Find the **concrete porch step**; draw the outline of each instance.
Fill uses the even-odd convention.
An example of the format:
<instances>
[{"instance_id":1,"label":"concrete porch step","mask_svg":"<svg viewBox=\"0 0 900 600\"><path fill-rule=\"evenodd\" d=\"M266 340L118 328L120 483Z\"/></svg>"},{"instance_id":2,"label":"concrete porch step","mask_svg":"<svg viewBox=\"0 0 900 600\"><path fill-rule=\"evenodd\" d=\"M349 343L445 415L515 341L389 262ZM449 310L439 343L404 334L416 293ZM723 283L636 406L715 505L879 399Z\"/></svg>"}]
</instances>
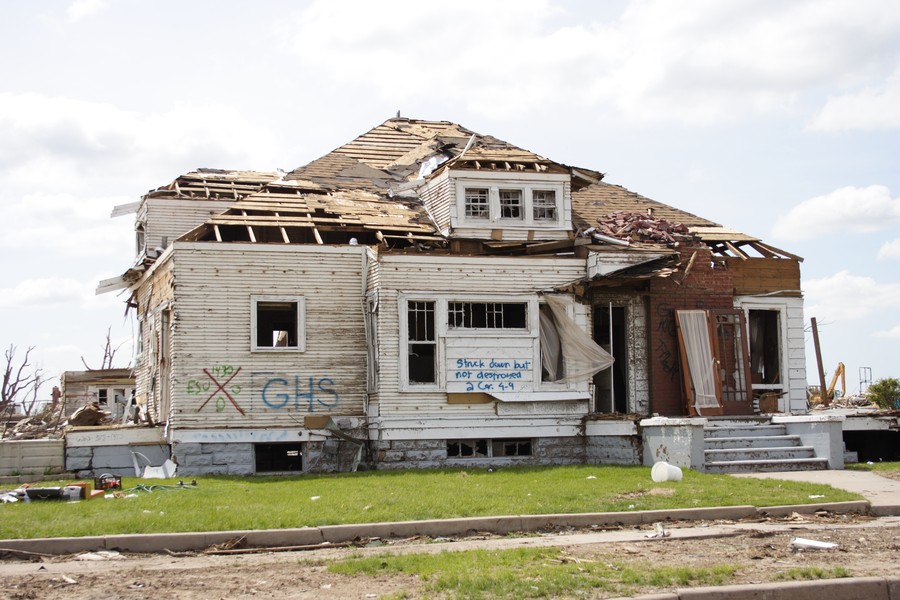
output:
<instances>
[{"instance_id":1,"label":"concrete porch step","mask_svg":"<svg viewBox=\"0 0 900 600\"><path fill-rule=\"evenodd\" d=\"M722 462L747 461L759 460L766 461L780 460L811 459L816 457L814 448L809 446L795 446L797 447L769 448L756 449L752 448L739 448L713 449L705 451L705 461L707 465Z\"/></svg>"},{"instance_id":2,"label":"concrete porch step","mask_svg":"<svg viewBox=\"0 0 900 600\"><path fill-rule=\"evenodd\" d=\"M762 437L758 436L742 437L706 437L704 441L706 450L720 449L741 448L769 448L796 447L801 445L800 437L795 435L781 435L779 436L766 436Z\"/></svg>"},{"instance_id":3,"label":"concrete porch step","mask_svg":"<svg viewBox=\"0 0 900 600\"><path fill-rule=\"evenodd\" d=\"M739 437L766 437L787 435L786 425L776 425L766 424L764 425L719 426L708 426L704 428L704 436L708 438Z\"/></svg>"},{"instance_id":4,"label":"concrete porch step","mask_svg":"<svg viewBox=\"0 0 900 600\"><path fill-rule=\"evenodd\" d=\"M717 461L706 463L705 468L707 473L740 473L763 472L794 471L823 470L827 469L828 461L823 458L808 458L806 459L760 460Z\"/></svg>"}]
</instances>

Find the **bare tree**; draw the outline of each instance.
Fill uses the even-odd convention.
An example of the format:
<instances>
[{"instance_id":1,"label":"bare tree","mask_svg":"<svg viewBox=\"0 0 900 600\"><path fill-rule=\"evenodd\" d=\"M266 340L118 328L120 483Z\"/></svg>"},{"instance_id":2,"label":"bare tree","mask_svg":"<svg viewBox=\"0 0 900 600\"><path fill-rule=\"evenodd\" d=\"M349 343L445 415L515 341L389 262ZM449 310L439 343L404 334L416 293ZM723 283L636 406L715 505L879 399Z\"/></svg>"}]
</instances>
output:
<instances>
[{"instance_id":1,"label":"bare tree","mask_svg":"<svg viewBox=\"0 0 900 600\"><path fill-rule=\"evenodd\" d=\"M111 339L111 325L107 331L105 343L102 347L103 351L101 362L100 370L108 369L112 369L116 352L124 345L124 342L115 347L113 347ZM81 360L83 364L88 371L97 370L88 365L83 356L82 355Z\"/></svg>"},{"instance_id":2,"label":"bare tree","mask_svg":"<svg viewBox=\"0 0 900 600\"><path fill-rule=\"evenodd\" d=\"M4 368L2 386L0 390L0 413L13 413L16 402L21 401L26 414L29 415L37 400L37 394L44 381L42 369L32 367L29 361L34 346L28 347L21 362L17 362L16 357L17 347L11 344L4 354ZM31 396L31 401L26 400Z\"/></svg>"}]
</instances>

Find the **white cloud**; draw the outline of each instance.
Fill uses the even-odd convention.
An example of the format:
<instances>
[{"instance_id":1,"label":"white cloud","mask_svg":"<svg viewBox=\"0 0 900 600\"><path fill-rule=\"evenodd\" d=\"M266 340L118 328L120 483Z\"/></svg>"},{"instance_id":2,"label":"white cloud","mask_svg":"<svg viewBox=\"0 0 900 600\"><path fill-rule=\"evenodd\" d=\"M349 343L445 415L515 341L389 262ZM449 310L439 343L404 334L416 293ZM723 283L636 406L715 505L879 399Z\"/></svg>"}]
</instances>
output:
<instances>
[{"instance_id":1,"label":"white cloud","mask_svg":"<svg viewBox=\"0 0 900 600\"><path fill-rule=\"evenodd\" d=\"M95 285L64 277L49 277L22 281L12 288L0 289L0 308L26 308L30 309L48 307L64 304L84 305L92 296Z\"/></svg>"},{"instance_id":2,"label":"white cloud","mask_svg":"<svg viewBox=\"0 0 900 600\"><path fill-rule=\"evenodd\" d=\"M864 188L859 188L850 186L837 189L825 195L812 198L804 201L794 207L785 215L779 215L772 231L774 237L781 239L811 239L833 232L856 233L866 233L885 229L900 224L900 199L893 199L887 187L880 185L872 185Z\"/></svg>"},{"instance_id":3,"label":"white cloud","mask_svg":"<svg viewBox=\"0 0 900 600\"><path fill-rule=\"evenodd\" d=\"M139 185L142 191L168 182L182 171L197 167L239 165L243 168L273 167L275 159L284 157L284 151L267 130L259 127L234 108L219 104L180 104L164 112L146 114L125 110L109 104L31 93L0 93L0 138L5 142L0 147L0 175L7 188L12 185L25 190L40 189L46 192L88 191L93 194L101 194L115 184Z\"/></svg>"},{"instance_id":4,"label":"white cloud","mask_svg":"<svg viewBox=\"0 0 900 600\"><path fill-rule=\"evenodd\" d=\"M829 97L825 105L808 126L811 130L826 131L858 130L869 130L900 127L900 70L898 70L881 85L867 87L855 92Z\"/></svg>"},{"instance_id":5,"label":"white cloud","mask_svg":"<svg viewBox=\"0 0 900 600\"><path fill-rule=\"evenodd\" d=\"M95 13L106 7L107 3L107 0L75 0L67 7L67 13L70 19L74 21L78 20Z\"/></svg>"},{"instance_id":6,"label":"white cloud","mask_svg":"<svg viewBox=\"0 0 900 600\"><path fill-rule=\"evenodd\" d=\"M704 124L734 120L750 115L794 112L803 93L820 93L824 85L857 86L883 75L886 61L900 50L900 11L893 10L890 0L826 1L812 3L742 0L726 3L714 0L671 2L664 0L631 0L617 20L593 22L562 4L544 0L513 2L459 1L452 6L408 1L392 3L390 12L374 2L353 5L316 0L299 17L290 42L299 60L334 81L373 88L382 98L408 102L438 97L493 118L518 117L541 108L590 106L599 118L616 112L638 122L668 121Z\"/></svg>"},{"instance_id":7,"label":"white cloud","mask_svg":"<svg viewBox=\"0 0 900 600\"><path fill-rule=\"evenodd\" d=\"M884 243L879 250L877 258L883 260L900 260L900 238Z\"/></svg>"},{"instance_id":8,"label":"white cloud","mask_svg":"<svg viewBox=\"0 0 900 600\"><path fill-rule=\"evenodd\" d=\"M822 321L844 321L861 319L879 311L900 308L900 283L880 283L869 277L855 276L845 270L825 278L805 280L803 286L806 299L805 313Z\"/></svg>"},{"instance_id":9,"label":"white cloud","mask_svg":"<svg viewBox=\"0 0 900 600\"><path fill-rule=\"evenodd\" d=\"M875 337L881 338L892 339L896 339L900 340L900 324L888 330L875 333Z\"/></svg>"}]
</instances>

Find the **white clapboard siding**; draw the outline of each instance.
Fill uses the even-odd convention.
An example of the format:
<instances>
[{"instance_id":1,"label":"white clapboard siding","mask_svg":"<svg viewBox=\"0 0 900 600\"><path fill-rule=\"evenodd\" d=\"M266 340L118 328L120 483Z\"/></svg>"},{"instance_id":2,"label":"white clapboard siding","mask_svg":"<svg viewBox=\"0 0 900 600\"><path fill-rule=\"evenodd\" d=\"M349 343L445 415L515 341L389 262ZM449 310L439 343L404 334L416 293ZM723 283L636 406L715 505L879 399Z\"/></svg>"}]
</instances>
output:
<instances>
[{"instance_id":1,"label":"white clapboard siding","mask_svg":"<svg viewBox=\"0 0 900 600\"><path fill-rule=\"evenodd\" d=\"M146 210L145 227L146 247L150 250L170 244L177 238L204 223L212 216L217 215L228 209L235 202L231 200L181 200L162 198L150 198L145 201ZM163 243L165 237L166 244Z\"/></svg>"},{"instance_id":2,"label":"white clapboard siding","mask_svg":"<svg viewBox=\"0 0 900 600\"><path fill-rule=\"evenodd\" d=\"M159 399L160 391L155 384L158 380L158 347L154 345L159 341L159 311L164 308L170 306L174 299L173 276L173 263L171 257L157 262L145 276L136 292L138 317L142 333L138 348L138 354L135 360L135 399L150 415L155 422L167 421L168 415L160 414ZM169 335L169 357L172 353L171 335Z\"/></svg>"},{"instance_id":3,"label":"white clapboard siding","mask_svg":"<svg viewBox=\"0 0 900 600\"><path fill-rule=\"evenodd\" d=\"M448 295L461 299L473 298L472 294L490 295L493 301L502 296L536 298L538 293L577 280L584 276L585 260L572 258L496 257L384 255L380 258L378 332L380 349L378 405L382 426L390 429L396 421L410 418L423 419L437 428L445 418L480 419L483 423L496 425L498 419L494 404L448 404L446 389L401 391L399 358L401 353L398 299L401 293L430 293ZM473 338L455 336L446 338L449 348L444 351L445 363L451 358L462 358L457 350L469 342L471 351L490 357L490 336L478 336L477 345ZM537 347L536 337L518 336L513 338L505 337L494 343L505 348L519 348L514 350L504 350L502 356L522 355L534 359ZM587 307L574 305L575 321L586 328L589 321ZM531 415L513 416L509 419L530 419ZM531 354L525 352L530 346ZM576 417L564 416L568 420Z\"/></svg>"},{"instance_id":4,"label":"white clapboard siding","mask_svg":"<svg viewBox=\"0 0 900 600\"><path fill-rule=\"evenodd\" d=\"M176 290L174 308L176 327L173 378L173 425L180 427L298 427L307 415L357 415L363 412L366 377L366 351L363 318L363 246L288 246L178 242L174 250ZM306 345L305 352L251 351L251 296L302 297L305 303Z\"/></svg>"},{"instance_id":5,"label":"white clapboard siding","mask_svg":"<svg viewBox=\"0 0 900 600\"><path fill-rule=\"evenodd\" d=\"M427 188L421 191L421 197L425 206L431 215L439 229L443 232L448 232L450 225L450 206L453 201L452 188L450 179L446 170L442 174L430 182Z\"/></svg>"}]
</instances>

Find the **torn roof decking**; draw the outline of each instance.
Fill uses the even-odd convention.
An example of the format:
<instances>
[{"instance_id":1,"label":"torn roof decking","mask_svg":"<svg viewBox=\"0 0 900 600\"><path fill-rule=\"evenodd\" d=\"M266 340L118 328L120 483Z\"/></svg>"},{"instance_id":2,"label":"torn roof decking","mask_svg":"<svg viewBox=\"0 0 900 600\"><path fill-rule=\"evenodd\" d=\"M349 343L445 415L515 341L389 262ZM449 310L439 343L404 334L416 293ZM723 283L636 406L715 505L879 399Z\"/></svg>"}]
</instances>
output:
<instances>
[{"instance_id":1,"label":"torn roof decking","mask_svg":"<svg viewBox=\"0 0 900 600\"><path fill-rule=\"evenodd\" d=\"M145 199L154 198L199 199L224 200L238 200L262 189L268 183L280 177L277 173L253 171L209 169L198 169L180 176L170 183L150 191L144 197Z\"/></svg>"},{"instance_id":2,"label":"torn roof decking","mask_svg":"<svg viewBox=\"0 0 900 600\"><path fill-rule=\"evenodd\" d=\"M315 229L318 241L318 232L337 231L348 234L368 232L419 238L433 238L436 230L423 207L414 202L385 198L362 190L345 190L324 194L271 186L265 190L237 202L222 214L212 217L204 224L181 237L181 241L224 241L220 227L234 227L253 228L255 232L246 231L250 240L280 241L284 243L294 243L302 240L290 234L291 230L296 228ZM277 234L257 235L264 229L278 229Z\"/></svg>"}]
</instances>

